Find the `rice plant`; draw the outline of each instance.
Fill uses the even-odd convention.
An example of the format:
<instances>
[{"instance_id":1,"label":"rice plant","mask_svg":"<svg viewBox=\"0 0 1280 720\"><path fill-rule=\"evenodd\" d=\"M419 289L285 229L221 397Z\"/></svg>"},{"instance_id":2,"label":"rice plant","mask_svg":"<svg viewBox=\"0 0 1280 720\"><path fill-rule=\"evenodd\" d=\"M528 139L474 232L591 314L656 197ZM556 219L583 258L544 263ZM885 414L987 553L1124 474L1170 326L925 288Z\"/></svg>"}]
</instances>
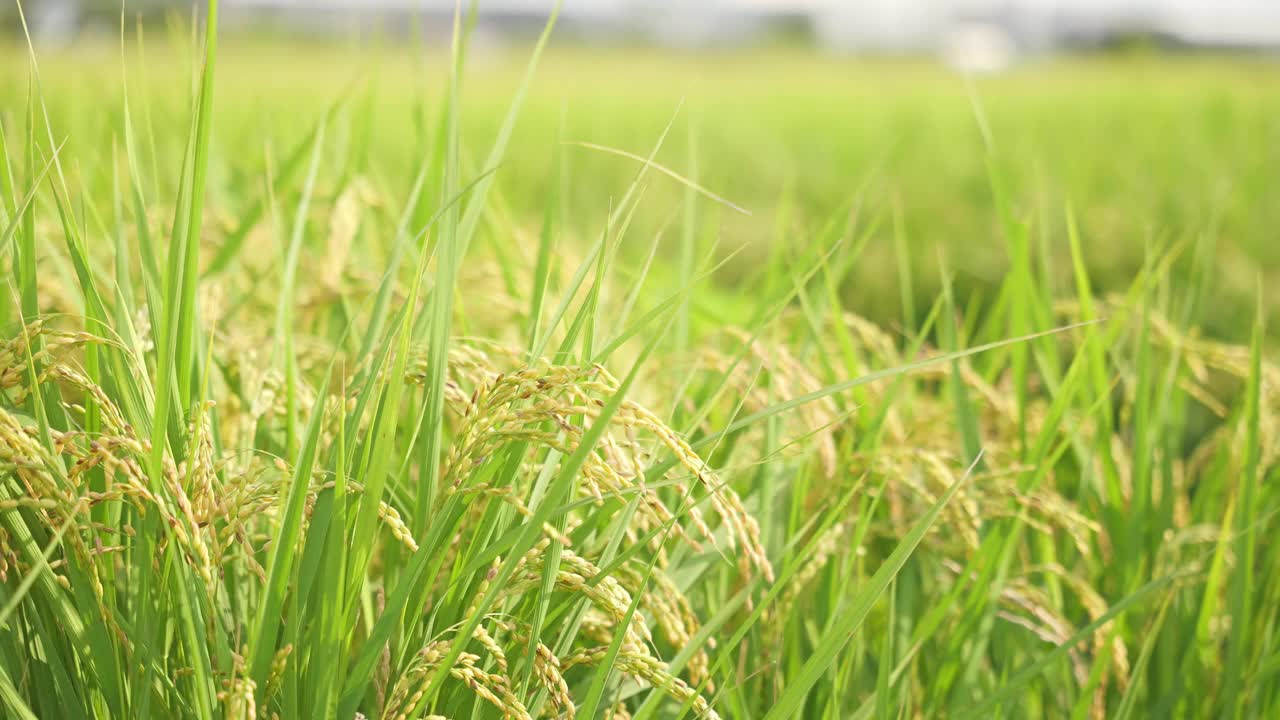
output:
<instances>
[{"instance_id":1,"label":"rice plant","mask_svg":"<svg viewBox=\"0 0 1280 720\"><path fill-rule=\"evenodd\" d=\"M99 88L93 120L66 104L28 43L19 76L6 69L0 123L0 582L0 708L12 718L529 718L1270 717L1280 705L1280 551L1272 544L1280 447L1280 367L1268 358L1268 291L1258 279L1236 337L1201 330L1217 299L1216 234L1146 244L1138 271L1116 283L1068 205L1036 219L1066 236L1066 266L1056 268L973 92L987 175L982 206L1007 265L986 301L956 287L946 262L912 252L904 228L855 198L797 231L784 222L761 258L747 262L716 242L719 224L764 222L704 177L691 130L681 167L663 153L679 116L641 147L613 148L551 129L536 148L517 151L512 143L555 20L541 34L491 133L465 121L469 23L459 10L448 55L423 60L445 69L437 98L415 89L414 133L391 138L369 131L380 107L356 81L286 143L263 133L250 100L220 104L217 0L189 30L175 23L168 40L193 56L188 89L147 85L142 32L121 33L119 95ZM902 321L861 315L849 289L886 236L902 290ZM612 166L610 197L586 217L565 210L575 187L603 181L573 171L582 154ZM505 178L538 153L550 169L533 187L512 188ZM937 297L914 307L922 265L939 278ZM109 138L101 145L66 137L67 126ZM383 164L373 145L411 162Z\"/></svg>"}]
</instances>

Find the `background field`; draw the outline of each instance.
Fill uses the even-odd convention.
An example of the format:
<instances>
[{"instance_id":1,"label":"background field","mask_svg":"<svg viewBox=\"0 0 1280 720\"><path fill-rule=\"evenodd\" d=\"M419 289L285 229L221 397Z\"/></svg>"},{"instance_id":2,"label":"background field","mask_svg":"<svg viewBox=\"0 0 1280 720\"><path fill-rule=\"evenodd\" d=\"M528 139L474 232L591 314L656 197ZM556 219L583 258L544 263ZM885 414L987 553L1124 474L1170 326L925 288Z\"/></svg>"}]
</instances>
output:
<instances>
[{"instance_id":1,"label":"background field","mask_svg":"<svg viewBox=\"0 0 1280 720\"><path fill-rule=\"evenodd\" d=\"M1280 377L1273 355L1280 303L1280 69L1274 58L1125 54L1027 61L1003 74L967 79L923 60L854 60L790 48L714 53L552 46L524 87L529 48L471 47L463 70L442 47L421 50L227 39L218 50L212 94L198 92L200 43L150 28L144 50L103 40L39 52L38 82L20 45L0 49L0 227L6 280L0 300L0 699L12 717L423 717L597 717L1268 717L1280 704L1280 552L1274 544ZM507 143L508 105L528 92ZM451 66L462 83L450 105Z\"/></svg>"},{"instance_id":2,"label":"background field","mask_svg":"<svg viewBox=\"0 0 1280 720\"><path fill-rule=\"evenodd\" d=\"M498 182L512 222L528 230L539 224L557 141L586 140L646 156L668 122L675 124L656 161L688 175L692 140L699 181L752 212L751 218L728 212L707 220L706 234L721 232L726 249L746 245L742 263L759 262L780 234L810 234L846 203L857 205L860 224L876 226L846 288L852 307L878 320L900 318L892 236L900 231L910 249L918 307L925 307L938 293L937 258L943 252L954 268L961 296L980 291L987 300L1008 267L988 183L987 155L965 78L928 60L856 60L793 50L688 53L592 47L551 49L535 79ZM1063 210L1074 206L1094 279L1104 291L1127 285L1147 254L1208 235L1215 244L1214 289L1219 298L1204 320L1214 332L1239 339L1259 274L1266 284L1280 272L1280 205L1269 196L1280 177L1280 80L1273 59L1180 57L1135 53L1082 59L1033 59L1009 72L972 81L996 145L995 160L1008 179L1013 201L1049 254L1057 292L1071 289ZM281 155L302 139L325 108L343 99L343 147L326 149L329 166L345 165L397 197L406 194L440 104L447 67L445 48L423 52L360 46L232 43L222 53L210 177L211 210L234 216L261 190L260 169L266 147ZM45 97L69 141L68 150L108 145L119 121L120 50L107 44L47 57ZM176 174L184 140L189 57L165 36L154 38L144 73L131 61L135 92L144 92L151 107L161 168ZM521 49L481 48L472 56L463 95L462 133L474 167L500 124L525 63ZM632 178L635 163L583 149L567 150L566 231L589 237ZM681 186L655 180L635 220L640 246L678 210ZM27 85L21 50L9 50L1 83L10 108L19 107ZM101 172L102 157L79 159L84 173Z\"/></svg>"}]
</instances>

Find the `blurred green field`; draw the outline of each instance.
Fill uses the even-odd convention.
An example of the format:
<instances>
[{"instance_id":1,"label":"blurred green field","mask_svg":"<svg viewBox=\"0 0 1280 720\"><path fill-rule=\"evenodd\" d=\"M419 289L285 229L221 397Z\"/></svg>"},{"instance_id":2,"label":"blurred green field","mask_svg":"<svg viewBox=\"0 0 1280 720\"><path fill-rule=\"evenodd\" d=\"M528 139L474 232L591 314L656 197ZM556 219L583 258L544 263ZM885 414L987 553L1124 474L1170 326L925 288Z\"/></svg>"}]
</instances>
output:
<instances>
[{"instance_id":1,"label":"blurred green field","mask_svg":"<svg viewBox=\"0 0 1280 720\"><path fill-rule=\"evenodd\" d=\"M1280 367L1273 356L1280 313L1280 68L1273 58L1124 55L1031 59L1003 74L967 79L923 60L846 59L787 48L708 53L590 47L517 48L380 47L204 37L180 28L117 46L102 37L59 48L0 47L0 717L11 718L598 718L1007 718L1274 717L1280 705L1280 559Z\"/></svg>"},{"instance_id":2,"label":"blurred green field","mask_svg":"<svg viewBox=\"0 0 1280 720\"><path fill-rule=\"evenodd\" d=\"M1206 237L1213 243L1215 302L1204 320L1212 333L1240 341L1255 286L1280 280L1280 206L1272 195L1280 179L1280 69L1273 58L1174 57L1149 54L1030 60L1006 73L971 81L928 60L859 60L790 49L689 53L640 49L553 48L541 64L497 182L512 223L527 229L538 225L556 144L583 140L646 155L669 122L674 125L656 160L751 210L751 217L726 212L707 219L703 232L731 250L744 246L740 264L761 263L779 237L812 234L836 213L854 212L867 244L845 290L852 307L880 321L901 318L893 236L900 232L911 254L917 309L937 295L939 256L948 258L960 295L988 301L1008 267L988 181L988 158L973 100L979 103L996 150L991 157L1009 183L1014 210L1047 252L1057 291L1070 291L1064 211L1074 207L1094 279L1104 291L1121 287L1156 253ZM260 174L268 152L278 159L305 137L325 109L339 105L334 127L342 144L325 150L327 165L365 176L385 193L403 197L437 123L447 56L440 50L232 41L221 54L209 191L211 211L233 217L262 193ZM118 142L121 51L105 42L44 57L45 100L90 186L105 182L107 156L85 157L76 150ZM135 101L148 107L156 144L140 151L162 174L178 173L191 55L172 33L151 39L142 68L136 49L126 54ZM463 97L464 166L476 173L523 69L524 48L479 48L471 57ZM563 206L569 232L590 236L637 170L634 162L575 147L563 158L571 180ZM648 238L670 221L683 189L656 178L634 220L638 238ZM11 132L28 86L22 49L9 48L0 64L0 92ZM1185 254L1175 277L1185 277L1190 261Z\"/></svg>"}]
</instances>

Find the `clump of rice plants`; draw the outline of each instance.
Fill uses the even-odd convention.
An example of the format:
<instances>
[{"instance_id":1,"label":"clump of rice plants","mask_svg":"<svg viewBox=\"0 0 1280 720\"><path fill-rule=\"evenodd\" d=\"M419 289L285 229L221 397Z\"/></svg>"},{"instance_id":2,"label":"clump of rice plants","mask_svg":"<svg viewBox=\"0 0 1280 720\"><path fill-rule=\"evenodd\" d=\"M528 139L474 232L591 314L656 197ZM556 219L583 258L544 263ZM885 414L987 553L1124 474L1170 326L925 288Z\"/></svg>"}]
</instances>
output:
<instances>
[{"instance_id":1,"label":"clump of rice plants","mask_svg":"<svg viewBox=\"0 0 1280 720\"><path fill-rule=\"evenodd\" d=\"M1008 268L991 303L969 302L945 279L938 300L894 324L859 316L843 290L880 226L845 206L808 234L784 235L740 284L752 292L732 302L716 284L728 254L705 239L709 217L744 211L686 173L656 164L667 131L644 153L608 153L629 174L596 228L562 210L574 177L565 154L594 150L556 137L545 143L555 169L538 189L539 221L519 216L501 179L527 91L552 28L542 34L495 133L478 147L462 121L467 24L458 16L442 99L423 106L412 174L401 178L361 148L401 140L361 135L360 122L375 110L353 89L286 147L220 145L217 125L254 126L252 111L216 99L217 1L209 1L188 112L171 115L150 92L124 94L100 98L113 142L102 148L62 137L68 111L50 107L34 50L23 105L0 108L0 562L0 702L4 717L237 718L1268 717L1280 703L1280 574L1275 529L1280 367L1268 358L1262 299L1243 345L1201 333L1197 322L1213 299L1213 236L1148 250L1143 270L1126 285L1099 289L1071 208L1054 216L1069 240L1071 292L1060 289L998 163L992 161L989 211L1007 247ZM683 192L678 241L641 238L635 222L657 185ZM919 266L896 227L900 278Z\"/></svg>"}]
</instances>

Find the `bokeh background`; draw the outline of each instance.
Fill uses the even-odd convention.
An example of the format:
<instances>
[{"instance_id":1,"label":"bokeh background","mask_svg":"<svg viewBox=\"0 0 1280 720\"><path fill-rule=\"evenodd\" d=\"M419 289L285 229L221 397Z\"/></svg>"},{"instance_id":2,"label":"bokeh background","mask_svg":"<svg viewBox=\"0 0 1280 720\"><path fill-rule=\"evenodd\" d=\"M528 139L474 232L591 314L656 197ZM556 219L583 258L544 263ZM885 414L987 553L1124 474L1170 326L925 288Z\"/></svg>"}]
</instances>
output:
<instances>
[{"instance_id":1,"label":"bokeh background","mask_svg":"<svg viewBox=\"0 0 1280 720\"><path fill-rule=\"evenodd\" d=\"M1265 2L834 0L567 0L499 179L513 228L537 228L556 145L582 140L645 155L671 123L657 160L753 211L750 217L712 210L705 237L738 254L718 280L730 307L740 279L790 237L811 237L838 215L852 213L864 247L846 292L853 307L883 322L924 310L939 290L939 267L945 262L968 304L987 303L1007 264L989 181L990 162L1008 178L1017 216L1030 226L1064 292L1070 290L1065 213L1076 213L1096 281L1104 291L1123 289L1145 262L1174 247L1207 247L1213 256L1216 302L1204 317L1208 333L1242 340L1258 286L1276 286L1280 264L1280 6ZM455 3L442 0L225 0L218 106L253 109L216 123L210 207L233 217L251 198L241 190L269 155L297 144L325 109L340 102L344 152L371 154L379 185L403 195L436 117ZM180 91L192 70L191 8L182 3L132 0L122 14L129 49L120 53L121 9L117 1L29 0L23 6L43 66L45 99L65 122L70 145L111 143L120 103L102 104L102 87L119 96L123 77L146 96L154 127L182 128L189 95ZM547 0L487 0L475 9L463 133L472 149L487 146L524 68L530 46L551 11ZM565 152L566 168L576 179L562 205L577 232L594 232L636 169L628 160L574 146ZM2 22L9 31L0 55L0 92L11 114L27 93L28 73L15 4L6 3ZM650 238L680 212L682 186L654 181L634 222L637 238ZM151 150L157 171L180 160L182 136L159 134ZM901 247L909 248L912 287L900 288ZM1275 318L1277 292L1263 298Z\"/></svg>"}]
</instances>

